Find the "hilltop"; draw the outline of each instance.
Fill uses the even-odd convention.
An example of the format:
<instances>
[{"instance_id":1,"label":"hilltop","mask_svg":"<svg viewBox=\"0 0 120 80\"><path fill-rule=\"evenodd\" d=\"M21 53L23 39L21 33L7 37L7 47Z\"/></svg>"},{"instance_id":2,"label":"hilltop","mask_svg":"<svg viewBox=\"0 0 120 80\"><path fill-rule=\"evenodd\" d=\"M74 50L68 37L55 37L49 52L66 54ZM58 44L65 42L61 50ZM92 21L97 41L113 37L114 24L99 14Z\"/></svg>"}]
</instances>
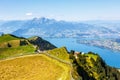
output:
<instances>
[{"instance_id":1,"label":"hilltop","mask_svg":"<svg viewBox=\"0 0 120 80\"><path fill-rule=\"evenodd\" d=\"M36 36L30 38L28 38L29 42L34 45L37 45L38 49L42 51L46 50L50 50L56 48L56 46L55 46L49 42L45 40L40 37Z\"/></svg>"},{"instance_id":2,"label":"hilltop","mask_svg":"<svg viewBox=\"0 0 120 80\"><path fill-rule=\"evenodd\" d=\"M5 34L1 36L0 37L0 59L3 59L9 57L18 56L28 54L32 54L40 50L47 50L56 48L56 47L47 41L42 39L43 38L38 37L30 38L29 39L15 36L10 34Z\"/></svg>"}]
</instances>

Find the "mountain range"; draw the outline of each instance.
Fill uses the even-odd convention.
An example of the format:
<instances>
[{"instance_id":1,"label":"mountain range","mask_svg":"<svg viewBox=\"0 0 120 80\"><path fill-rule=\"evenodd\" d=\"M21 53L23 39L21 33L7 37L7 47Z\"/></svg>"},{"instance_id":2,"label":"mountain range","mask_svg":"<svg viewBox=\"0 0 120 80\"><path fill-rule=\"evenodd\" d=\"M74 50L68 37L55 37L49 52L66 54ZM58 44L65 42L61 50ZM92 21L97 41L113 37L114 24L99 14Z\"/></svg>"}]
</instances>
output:
<instances>
[{"instance_id":1,"label":"mountain range","mask_svg":"<svg viewBox=\"0 0 120 80\"><path fill-rule=\"evenodd\" d=\"M90 22L74 22L62 21L58 21L54 19L50 19L43 17L41 18L34 18L30 20L22 20L6 21L1 21L0 24L0 31L1 35L3 33L9 33L13 34L17 36L26 37L34 36L49 37L73 37L77 38L82 37L91 37L95 38L95 37L99 38L103 37L101 38L107 38L105 37L111 38L118 37L120 36L119 34L120 26L119 28L120 23L119 22L115 23L107 24L109 23L104 21L100 23L99 21L95 22L96 21Z\"/></svg>"}]
</instances>

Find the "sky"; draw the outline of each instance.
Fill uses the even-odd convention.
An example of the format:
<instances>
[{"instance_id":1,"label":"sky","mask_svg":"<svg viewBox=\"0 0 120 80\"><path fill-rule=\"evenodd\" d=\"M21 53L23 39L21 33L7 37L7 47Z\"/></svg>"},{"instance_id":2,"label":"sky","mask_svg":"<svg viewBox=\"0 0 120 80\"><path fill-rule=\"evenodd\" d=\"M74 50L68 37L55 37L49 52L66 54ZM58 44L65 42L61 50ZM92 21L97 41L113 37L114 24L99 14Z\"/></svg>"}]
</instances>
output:
<instances>
[{"instance_id":1,"label":"sky","mask_svg":"<svg viewBox=\"0 0 120 80\"><path fill-rule=\"evenodd\" d=\"M59 20L73 21L86 20L120 20L120 0L0 0L0 20L19 20L30 19L35 17L39 18L42 17L53 18Z\"/></svg>"}]
</instances>

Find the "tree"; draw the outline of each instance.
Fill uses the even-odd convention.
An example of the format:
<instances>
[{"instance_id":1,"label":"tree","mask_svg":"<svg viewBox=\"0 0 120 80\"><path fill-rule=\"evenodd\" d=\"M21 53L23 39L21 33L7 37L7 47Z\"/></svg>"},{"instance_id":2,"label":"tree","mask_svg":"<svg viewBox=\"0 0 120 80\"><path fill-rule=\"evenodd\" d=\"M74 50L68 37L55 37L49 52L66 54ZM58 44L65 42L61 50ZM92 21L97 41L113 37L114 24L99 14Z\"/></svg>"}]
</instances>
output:
<instances>
[{"instance_id":1,"label":"tree","mask_svg":"<svg viewBox=\"0 0 120 80\"><path fill-rule=\"evenodd\" d=\"M4 36L4 33L2 32L1 36Z\"/></svg>"},{"instance_id":2,"label":"tree","mask_svg":"<svg viewBox=\"0 0 120 80\"><path fill-rule=\"evenodd\" d=\"M13 47L8 43L7 46L9 47Z\"/></svg>"}]
</instances>

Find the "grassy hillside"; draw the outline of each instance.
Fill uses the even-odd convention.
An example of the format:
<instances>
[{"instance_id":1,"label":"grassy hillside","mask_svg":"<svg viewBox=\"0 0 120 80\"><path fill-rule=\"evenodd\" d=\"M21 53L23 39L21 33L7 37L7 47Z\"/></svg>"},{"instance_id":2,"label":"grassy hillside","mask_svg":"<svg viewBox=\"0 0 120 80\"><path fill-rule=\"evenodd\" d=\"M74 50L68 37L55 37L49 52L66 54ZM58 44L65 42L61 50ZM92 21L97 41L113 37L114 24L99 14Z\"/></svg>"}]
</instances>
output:
<instances>
[{"instance_id":1,"label":"grassy hillside","mask_svg":"<svg viewBox=\"0 0 120 80\"><path fill-rule=\"evenodd\" d=\"M40 54L39 55L35 55L25 56L9 60L6 60L0 61L1 68L0 69L0 80L70 80L70 66L60 62L51 58L46 56L47 55Z\"/></svg>"},{"instance_id":2,"label":"grassy hillside","mask_svg":"<svg viewBox=\"0 0 120 80\"><path fill-rule=\"evenodd\" d=\"M0 59L4 59L14 57L23 55L35 53L33 52L36 50L33 46L33 45L28 42L27 39L17 37L13 35L9 34L5 34L5 35L0 36Z\"/></svg>"},{"instance_id":3,"label":"grassy hillside","mask_svg":"<svg viewBox=\"0 0 120 80\"><path fill-rule=\"evenodd\" d=\"M17 37L9 34L5 34L5 35L0 36L0 48L5 48L12 47L16 47L20 45L20 38Z\"/></svg>"},{"instance_id":4,"label":"grassy hillside","mask_svg":"<svg viewBox=\"0 0 120 80\"><path fill-rule=\"evenodd\" d=\"M62 48L58 48L51 50L50 49L47 53L51 54L52 55L63 60L69 61L69 55L66 48L64 47L60 47Z\"/></svg>"},{"instance_id":5,"label":"grassy hillside","mask_svg":"<svg viewBox=\"0 0 120 80\"><path fill-rule=\"evenodd\" d=\"M27 45L25 46L21 46L14 48L0 48L0 59L4 59L13 57L25 55L29 54L33 54L35 50L35 48L31 45Z\"/></svg>"},{"instance_id":6,"label":"grassy hillside","mask_svg":"<svg viewBox=\"0 0 120 80\"><path fill-rule=\"evenodd\" d=\"M56 47L47 41L39 37L35 37L27 38L29 39L19 37L9 34L5 34L1 36L0 37L0 59L3 59L13 57L23 55L36 53L34 52L38 50L38 49L44 51L42 50L47 50L56 48Z\"/></svg>"},{"instance_id":7,"label":"grassy hillside","mask_svg":"<svg viewBox=\"0 0 120 80\"><path fill-rule=\"evenodd\" d=\"M8 41L0 43L0 48L5 48L12 47L16 47L20 46L20 40L11 40L9 41Z\"/></svg>"},{"instance_id":8,"label":"grassy hillside","mask_svg":"<svg viewBox=\"0 0 120 80\"><path fill-rule=\"evenodd\" d=\"M0 43L6 42L12 40L19 40L19 38L13 35L9 34L5 34L2 36L0 36Z\"/></svg>"}]
</instances>

